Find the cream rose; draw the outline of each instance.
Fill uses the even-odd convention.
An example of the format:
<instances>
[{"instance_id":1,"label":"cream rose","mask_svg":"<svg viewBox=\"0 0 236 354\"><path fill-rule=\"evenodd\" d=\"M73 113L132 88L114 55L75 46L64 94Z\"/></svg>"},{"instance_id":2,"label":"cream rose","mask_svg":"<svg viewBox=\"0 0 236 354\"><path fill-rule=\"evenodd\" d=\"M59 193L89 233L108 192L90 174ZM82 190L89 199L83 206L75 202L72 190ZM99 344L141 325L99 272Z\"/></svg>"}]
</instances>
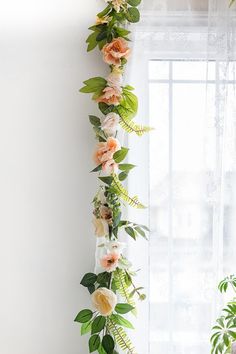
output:
<instances>
[{"instance_id":1,"label":"cream rose","mask_svg":"<svg viewBox=\"0 0 236 354\"><path fill-rule=\"evenodd\" d=\"M108 86L112 87L118 90L119 91L121 91L121 87L123 79L123 77L121 73L114 71L110 73L106 79L108 84Z\"/></svg>"},{"instance_id":2,"label":"cream rose","mask_svg":"<svg viewBox=\"0 0 236 354\"><path fill-rule=\"evenodd\" d=\"M106 221L102 219L100 219L94 218L93 220L93 224L95 228L95 235L98 237L103 237L107 235L108 233L108 225Z\"/></svg>"},{"instance_id":3,"label":"cream rose","mask_svg":"<svg viewBox=\"0 0 236 354\"><path fill-rule=\"evenodd\" d=\"M117 296L110 290L106 288L97 288L99 289L95 290L91 296L92 303L96 310L103 316L107 316L111 315L114 310L117 303Z\"/></svg>"},{"instance_id":4,"label":"cream rose","mask_svg":"<svg viewBox=\"0 0 236 354\"><path fill-rule=\"evenodd\" d=\"M112 112L108 114L107 114L102 122L101 127L101 128L107 136L113 136L115 135L118 128L118 124L120 119L120 116L117 114L113 112Z\"/></svg>"}]
</instances>

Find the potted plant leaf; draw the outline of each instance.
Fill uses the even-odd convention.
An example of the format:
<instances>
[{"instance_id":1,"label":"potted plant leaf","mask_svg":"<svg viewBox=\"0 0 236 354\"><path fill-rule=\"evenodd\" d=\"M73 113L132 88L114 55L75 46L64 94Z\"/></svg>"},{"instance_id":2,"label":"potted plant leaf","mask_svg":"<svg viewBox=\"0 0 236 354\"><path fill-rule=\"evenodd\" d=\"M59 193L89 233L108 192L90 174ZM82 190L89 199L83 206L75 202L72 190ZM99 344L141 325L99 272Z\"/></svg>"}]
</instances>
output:
<instances>
[{"instance_id":1,"label":"potted plant leaf","mask_svg":"<svg viewBox=\"0 0 236 354\"><path fill-rule=\"evenodd\" d=\"M223 309L220 317L216 320L216 324L213 326L212 331L213 333L211 337L211 343L212 347L211 354L236 354L236 297L229 301ZM231 275L223 279L219 284L218 289L222 294L228 292L229 288L233 289L233 292L236 293L236 275Z\"/></svg>"}]
</instances>

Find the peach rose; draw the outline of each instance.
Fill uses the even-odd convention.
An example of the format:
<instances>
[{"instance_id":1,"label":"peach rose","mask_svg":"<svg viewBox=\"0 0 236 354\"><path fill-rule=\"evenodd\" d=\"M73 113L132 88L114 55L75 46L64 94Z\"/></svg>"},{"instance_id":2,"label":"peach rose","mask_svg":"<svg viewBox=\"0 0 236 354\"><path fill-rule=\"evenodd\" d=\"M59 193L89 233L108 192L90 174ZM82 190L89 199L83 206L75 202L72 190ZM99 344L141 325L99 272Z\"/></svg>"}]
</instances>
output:
<instances>
[{"instance_id":1,"label":"peach rose","mask_svg":"<svg viewBox=\"0 0 236 354\"><path fill-rule=\"evenodd\" d=\"M117 267L118 265L118 261L121 255L116 252L112 252L114 253L110 253L102 257L100 261L101 266L103 267L105 271L110 272L114 271Z\"/></svg>"},{"instance_id":2,"label":"peach rose","mask_svg":"<svg viewBox=\"0 0 236 354\"><path fill-rule=\"evenodd\" d=\"M103 237L107 235L109 231L107 222L105 220L101 219L94 218L93 220L93 224L95 228L95 235L98 237Z\"/></svg>"},{"instance_id":3,"label":"peach rose","mask_svg":"<svg viewBox=\"0 0 236 354\"><path fill-rule=\"evenodd\" d=\"M114 310L117 303L117 297L114 292L106 288L99 288L93 292L91 296L92 303L95 309L103 316L107 316L111 315Z\"/></svg>"},{"instance_id":4,"label":"peach rose","mask_svg":"<svg viewBox=\"0 0 236 354\"><path fill-rule=\"evenodd\" d=\"M106 142L102 142L98 143L96 150L94 154L94 160L97 165L102 164L110 160L112 160L113 156L116 151L120 150L121 147L119 141L115 138L113 137L109 137Z\"/></svg>"},{"instance_id":5,"label":"peach rose","mask_svg":"<svg viewBox=\"0 0 236 354\"><path fill-rule=\"evenodd\" d=\"M110 87L108 86L103 89L103 94L95 100L97 101L95 102L101 103L105 103L109 105L115 105L115 106L119 105L120 102L122 98L121 91L116 88Z\"/></svg>"},{"instance_id":6,"label":"peach rose","mask_svg":"<svg viewBox=\"0 0 236 354\"><path fill-rule=\"evenodd\" d=\"M118 128L118 124L120 119L120 116L117 114L113 112L110 112L112 113L107 114L103 120L101 124L101 128L107 136L111 136L115 135L116 132Z\"/></svg>"},{"instance_id":7,"label":"peach rose","mask_svg":"<svg viewBox=\"0 0 236 354\"><path fill-rule=\"evenodd\" d=\"M127 44L126 40L120 37L112 39L112 42L108 43L102 48L103 58L106 63L110 65L120 66L121 64L121 59L123 58L128 59L130 53L130 49Z\"/></svg>"}]
</instances>

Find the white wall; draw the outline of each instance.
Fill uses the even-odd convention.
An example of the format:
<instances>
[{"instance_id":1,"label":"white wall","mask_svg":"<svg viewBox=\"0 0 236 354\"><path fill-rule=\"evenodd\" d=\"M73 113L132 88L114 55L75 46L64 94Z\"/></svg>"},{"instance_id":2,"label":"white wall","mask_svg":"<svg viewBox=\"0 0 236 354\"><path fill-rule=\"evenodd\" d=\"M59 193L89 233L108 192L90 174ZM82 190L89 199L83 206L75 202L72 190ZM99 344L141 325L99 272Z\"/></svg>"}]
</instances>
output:
<instances>
[{"instance_id":1,"label":"white wall","mask_svg":"<svg viewBox=\"0 0 236 354\"><path fill-rule=\"evenodd\" d=\"M88 174L92 167L91 154L95 142L88 121L88 113L96 113L96 106L90 101L90 97L77 93L83 81L91 76L104 73L104 66L97 53L87 54L84 42L88 33L87 27L93 23L95 14L103 4L102 1L61 0L56 2L52 0L13 0L1 5L0 26L0 202L0 354L87 354L87 339L80 339L79 326L73 322L76 313L85 306L90 305L86 290L78 285L84 272L93 270L93 254L95 242L90 222L91 218L91 201L95 187L95 176Z\"/></svg>"}]
</instances>

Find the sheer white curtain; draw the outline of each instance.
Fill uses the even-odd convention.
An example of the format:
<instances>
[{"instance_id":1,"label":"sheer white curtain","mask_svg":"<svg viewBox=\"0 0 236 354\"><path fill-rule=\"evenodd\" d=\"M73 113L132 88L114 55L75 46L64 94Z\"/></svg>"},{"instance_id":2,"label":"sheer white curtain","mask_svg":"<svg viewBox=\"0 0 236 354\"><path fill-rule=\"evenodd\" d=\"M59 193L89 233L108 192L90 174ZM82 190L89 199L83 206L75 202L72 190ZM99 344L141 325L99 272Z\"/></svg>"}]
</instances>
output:
<instances>
[{"instance_id":1,"label":"sheer white curtain","mask_svg":"<svg viewBox=\"0 0 236 354\"><path fill-rule=\"evenodd\" d=\"M148 246L142 245L134 256L140 255L145 271L143 275L149 288L149 316L142 314L143 322L138 325L144 334L139 345L140 353L151 354L208 354L210 350L209 340L211 327L221 305L221 300L217 293L217 284L223 275L236 272L236 160L235 53L235 29L234 8L228 10L228 0L146 0L143 5L142 22L136 28L134 39L133 60L130 66L131 77L129 81L136 85L140 103L139 117L141 122L155 127L155 131L141 140L135 137L130 138L130 158L133 162L146 167L139 170L139 179L129 181L131 191L139 191L144 198L149 199L150 241ZM141 342L145 335L149 344L144 346ZM133 145L138 154L132 156Z\"/></svg>"}]
</instances>

